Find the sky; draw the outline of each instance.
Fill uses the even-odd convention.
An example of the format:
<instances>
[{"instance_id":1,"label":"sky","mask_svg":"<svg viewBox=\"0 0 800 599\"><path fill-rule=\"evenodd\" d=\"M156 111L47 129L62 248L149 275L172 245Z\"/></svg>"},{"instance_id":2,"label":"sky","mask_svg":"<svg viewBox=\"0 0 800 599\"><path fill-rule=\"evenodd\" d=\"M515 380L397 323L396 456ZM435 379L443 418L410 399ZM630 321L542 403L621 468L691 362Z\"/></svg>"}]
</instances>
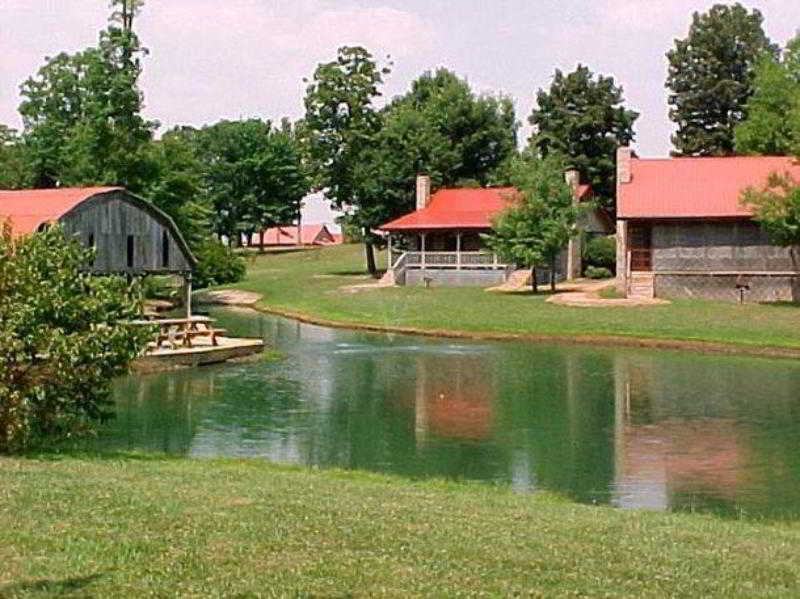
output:
<instances>
[{"instance_id":1,"label":"sky","mask_svg":"<svg viewBox=\"0 0 800 599\"><path fill-rule=\"evenodd\" d=\"M200 126L221 120L256 117L277 122L284 116L297 119L303 114L304 77L310 77L318 63L333 60L340 45L363 45L382 61L389 55L394 66L384 85L384 99L404 93L422 72L443 66L466 78L476 91L511 96L521 123L521 142L530 134L527 121L535 102L536 90L549 87L555 68L568 73L581 63L598 73L611 76L623 87L626 105L642 113L635 126L637 154L644 157L668 156L673 128L667 116L666 52L674 46L674 39L686 37L693 11L707 11L715 2L696 0L148 0L134 28L149 51L140 85L145 95L146 116L161 122L163 130L181 124ZM48 56L77 51L96 43L98 31L106 26L109 0L0 0L0 122L19 129L19 85L38 70ZM782 45L800 29L800 0L763 0L741 4L762 11L767 36Z\"/></svg>"}]
</instances>

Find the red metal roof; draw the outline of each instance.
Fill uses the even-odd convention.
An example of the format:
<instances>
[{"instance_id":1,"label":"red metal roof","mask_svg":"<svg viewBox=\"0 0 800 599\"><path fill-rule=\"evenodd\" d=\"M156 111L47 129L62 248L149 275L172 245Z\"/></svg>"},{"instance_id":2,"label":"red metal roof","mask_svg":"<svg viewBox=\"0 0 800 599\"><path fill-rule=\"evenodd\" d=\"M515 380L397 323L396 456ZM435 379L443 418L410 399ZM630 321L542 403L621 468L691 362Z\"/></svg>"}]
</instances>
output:
<instances>
[{"instance_id":1,"label":"red metal roof","mask_svg":"<svg viewBox=\"0 0 800 599\"><path fill-rule=\"evenodd\" d=\"M305 245L323 245L336 243L335 237L330 233L325 224L310 224L301 226L301 242ZM265 230L264 241L264 245L298 245L297 239L298 227L295 225L286 225L278 227L272 227ZM260 242L260 234L254 234L251 239L251 245L258 245Z\"/></svg>"},{"instance_id":2,"label":"red metal roof","mask_svg":"<svg viewBox=\"0 0 800 599\"><path fill-rule=\"evenodd\" d=\"M433 194L427 207L409 214L383 225L380 229L385 231L450 228L490 228L492 216L505 209L516 194L518 190L510 188L477 188L443 189Z\"/></svg>"},{"instance_id":3,"label":"red metal roof","mask_svg":"<svg viewBox=\"0 0 800 599\"><path fill-rule=\"evenodd\" d=\"M698 158L642 159L632 158L631 163L631 182L618 185L617 210L619 218L711 218L750 217L752 212L740 205L740 193L749 186L757 187L763 185L772 172L788 172L800 179L800 163L790 157L705 157Z\"/></svg>"},{"instance_id":4,"label":"red metal roof","mask_svg":"<svg viewBox=\"0 0 800 599\"><path fill-rule=\"evenodd\" d=\"M427 207L394 220L381 226L379 230L390 231L440 229L487 229L491 227L491 221L494 216L508 207L509 203L518 195L519 191L511 186L501 188L453 188L440 190L433 194ZM589 185L579 185L578 196L581 200L592 192Z\"/></svg>"},{"instance_id":5,"label":"red metal roof","mask_svg":"<svg viewBox=\"0 0 800 599\"><path fill-rule=\"evenodd\" d=\"M123 189L119 187L88 187L80 188L38 189L14 191L0 190L0 220L10 219L12 230L15 235L23 235L35 232L42 224L56 221L76 206L91 197L98 194Z\"/></svg>"}]
</instances>

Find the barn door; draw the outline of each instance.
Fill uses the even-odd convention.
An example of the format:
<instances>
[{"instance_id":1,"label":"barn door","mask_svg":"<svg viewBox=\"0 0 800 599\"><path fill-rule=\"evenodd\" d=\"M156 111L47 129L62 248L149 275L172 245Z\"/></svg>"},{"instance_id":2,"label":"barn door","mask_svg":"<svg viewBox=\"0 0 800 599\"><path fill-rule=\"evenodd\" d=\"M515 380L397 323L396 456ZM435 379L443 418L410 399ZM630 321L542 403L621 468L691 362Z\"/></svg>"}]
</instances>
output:
<instances>
[{"instance_id":1,"label":"barn door","mask_svg":"<svg viewBox=\"0 0 800 599\"><path fill-rule=\"evenodd\" d=\"M629 230L630 266L631 271L652 271L652 232L650 224L638 223L631 223Z\"/></svg>"}]
</instances>

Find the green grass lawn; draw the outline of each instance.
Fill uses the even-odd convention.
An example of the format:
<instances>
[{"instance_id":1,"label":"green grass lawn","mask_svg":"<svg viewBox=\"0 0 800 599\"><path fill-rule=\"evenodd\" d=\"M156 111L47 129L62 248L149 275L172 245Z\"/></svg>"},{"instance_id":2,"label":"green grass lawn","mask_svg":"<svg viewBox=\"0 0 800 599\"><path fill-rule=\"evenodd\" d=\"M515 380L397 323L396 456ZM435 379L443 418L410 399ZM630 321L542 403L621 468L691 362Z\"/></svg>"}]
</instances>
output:
<instances>
[{"instance_id":1,"label":"green grass lawn","mask_svg":"<svg viewBox=\"0 0 800 599\"><path fill-rule=\"evenodd\" d=\"M648 339L700 341L759 347L800 348L800 306L747 304L741 305L699 300L680 300L664 306L636 307L572 308L545 303L546 295L488 293L476 288L438 288L402 287L345 292L342 287L371 281L364 274L363 248L359 245L345 245L300 253L251 257L247 278L235 287L263 293L262 307L348 324L368 324L389 327L440 329L477 333L577 336L612 336ZM379 255L380 264L385 264L385 256Z\"/></svg>"},{"instance_id":2,"label":"green grass lawn","mask_svg":"<svg viewBox=\"0 0 800 599\"><path fill-rule=\"evenodd\" d=\"M492 486L433 482L409 482L377 475L297 470L256 461L167 460L144 456L72 457L51 460L0 457L0 597L129 597L133 596L230 597L291 596L456 596L461 595L627 597L796 597L800 589L800 526L794 523L770 524L717 519L708 516L627 511L571 504L546 494L520 495Z\"/></svg>"}]
</instances>

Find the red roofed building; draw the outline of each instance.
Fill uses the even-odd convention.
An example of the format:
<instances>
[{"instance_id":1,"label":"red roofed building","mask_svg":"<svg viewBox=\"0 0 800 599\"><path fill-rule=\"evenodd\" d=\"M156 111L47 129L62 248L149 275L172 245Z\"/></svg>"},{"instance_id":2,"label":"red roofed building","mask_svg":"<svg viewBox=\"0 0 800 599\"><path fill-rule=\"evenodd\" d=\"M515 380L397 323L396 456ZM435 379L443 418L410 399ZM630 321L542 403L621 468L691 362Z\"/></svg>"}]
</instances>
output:
<instances>
[{"instance_id":1,"label":"red roofed building","mask_svg":"<svg viewBox=\"0 0 800 599\"><path fill-rule=\"evenodd\" d=\"M283 246L312 245L319 246L340 243L335 235L331 233L325 224L311 224L307 225L288 225L268 228L260 234L256 234L251 237L249 246Z\"/></svg>"},{"instance_id":2,"label":"red roofed building","mask_svg":"<svg viewBox=\"0 0 800 599\"><path fill-rule=\"evenodd\" d=\"M515 267L504 264L493 254L484 251L480 234L490 232L492 219L514 202L518 192L515 188L458 188L442 189L431 195L429 177L419 176L417 182L417 210L381 226L380 230L389 233L389 267L397 284L418 284L424 281L445 285L465 285L488 286L502 283ZM559 265L561 277L567 272L574 276L580 276L580 249L577 243L571 243ZM575 189L576 201L588 200L592 194L589 185L577 185L577 171L569 171L568 179ZM606 232L610 223L600 223L600 227ZM590 219L594 225L599 219Z\"/></svg>"},{"instance_id":3,"label":"red roofed building","mask_svg":"<svg viewBox=\"0 0 800 599\"><path fill-rule=\"evenodd\" d=\"M791 157L731 157L639 159L626 147L617 150L617 267L618 287L629 296L698 297L735 301L746 284L744 298L755 301L800 300L800 271L790 250L772 245L763 229L751 218L751 213L740 202L742 192L749 187L763 187L771 173L789 173L800 180L800 164Z\"/></svg>"}]
</instances>

